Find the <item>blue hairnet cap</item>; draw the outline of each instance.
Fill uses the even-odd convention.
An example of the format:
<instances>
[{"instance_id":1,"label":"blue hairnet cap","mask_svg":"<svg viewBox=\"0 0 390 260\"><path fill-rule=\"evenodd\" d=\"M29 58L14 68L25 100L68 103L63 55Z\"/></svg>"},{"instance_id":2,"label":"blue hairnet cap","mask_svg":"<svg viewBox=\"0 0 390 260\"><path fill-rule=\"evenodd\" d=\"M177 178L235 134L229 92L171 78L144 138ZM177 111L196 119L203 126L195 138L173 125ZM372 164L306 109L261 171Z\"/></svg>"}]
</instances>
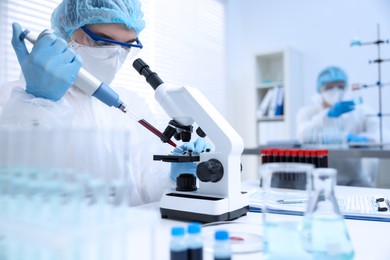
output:
<instances>
[{"instance_id":1,"label":"blue hairnet cap","mask_svg":"<svg viewBox=\"0 0 390 260\"><path fill-rule=\"evenodd\" d=\"M317 79L317 91L319 92L321 91L321 87L327 83L335 81L344 81L347 86L348 82L348 77L346 73L341 68L333 66L330 66L321 71Z\"/></svg>"},{"instance_id":2,"label":"blue hairnet cap","mask_svg":"<svg viewBox=\"0 0 390 260\"><path fill-rule=\"evenodd\" d=\"M141 10L141 3L137 0L63 0L54 11L51 17L52 28L53 28L56 34L66 40L79 28L87 24L110 23L119 23L123 24L129 29L133 28L138 36L146 24L143 19L143 13Z\"/></svg>"}]
</instances>

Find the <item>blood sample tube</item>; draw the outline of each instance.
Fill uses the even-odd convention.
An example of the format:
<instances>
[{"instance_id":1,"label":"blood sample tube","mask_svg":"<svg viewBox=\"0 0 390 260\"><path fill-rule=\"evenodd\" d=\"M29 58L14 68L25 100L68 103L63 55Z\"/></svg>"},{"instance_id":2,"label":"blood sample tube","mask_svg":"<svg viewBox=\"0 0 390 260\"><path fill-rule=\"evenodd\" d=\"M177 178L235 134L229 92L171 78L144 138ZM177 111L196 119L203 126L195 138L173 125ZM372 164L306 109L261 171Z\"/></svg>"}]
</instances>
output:
<instances>
[{"instance_id":1,"label":"blood sample tube","mask_svg":"<svg viewBox=\"0 0 390 260\"><path fill-rule=\"evenodd\" d=\"M290 150L292 161L293 162L298 163L299 161L298 150L293 149L291 150Z\"/></svg>"},{"instance_id":2,"label":"blood sample tube","mask_svg":"<svg viewBox=\"0 0 390 260\"><path fill-rule=\"evenodd\" d=\"M304 150L304 152L305 162L310 164L314 163L312 161L311 154L311 150Z\"/></svg>"},{"instance_id":3,"label":"blood sample tube","mask_svg":"<svg viewBox=\"0 0 390 260\"><path fill-rule=\"evenodd\" d=\"M311 160L313 165L314 165L315 168L318 168L319 166L319 161L318 150L311 150L310 153Z\"/></svg>"},{"instance_id":4,"label":"blood sample tube","mask_svg":"<svg viewBox=\"0 0 390 260\"><path fill-rule=\"evenodd\" d=\"M269 162L269 149L265 149L261 151L261 164L265 164Z\"/></svg>"},{"instance_id":5,"label":"blood sample tube","mask_svg":"<svg viewBox=\"0 0 390 260\"><path fill-rule=\"evenodd\" d=\"M287 149L283 152L285 152L285 156L286 160L284 161L289 162L293 162L292 154L292 150L288 149Z\"/></svg>"},{"instance_id":6,"label":"blood sample tube","mask_svg":"<svg viewBox=\"0 0 390 260\"><path fill-rule=\"evenodd\" d=\"M272 162L279 162L279 158L277 152L278 149L276 149L272 148L271 150L270 148L269 157L269 161Z\"/></svg>"},{"instance_id":7,"label":"blood sample tube","mask_svg":"<svg viewBox=\"0 0 390 260\"><path fill-rule=\"evenodd\" d=\"M286 150L281 149L280 148L277 152L279 160L279 162L286 162L285 151Z\"/></svg>"}]
</instances>

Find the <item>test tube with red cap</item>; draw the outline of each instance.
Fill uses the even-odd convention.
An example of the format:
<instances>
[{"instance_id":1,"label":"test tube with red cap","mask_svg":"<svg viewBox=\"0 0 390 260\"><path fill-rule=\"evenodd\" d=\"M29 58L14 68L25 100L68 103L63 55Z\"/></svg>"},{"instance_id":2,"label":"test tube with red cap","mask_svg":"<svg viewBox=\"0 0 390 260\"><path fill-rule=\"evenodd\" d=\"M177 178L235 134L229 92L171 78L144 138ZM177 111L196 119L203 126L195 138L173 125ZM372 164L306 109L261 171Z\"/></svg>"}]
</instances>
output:
<instances>
[{"instance_id":1,"label":"test tube with red cap","mask_svg":"<svg viewBox=\"0 0 390 260\"><path fill-rule=\"evenodd\" d=\"M323 168L327 168L328 166L328 150L318 150L319 163L319 167Z\"/></svg>"},{"instance_id":2,"label":"test tube with red cap","mask_svg":"<svg viewBox=\"0 0 390 260\"><path fill-rule=\"evenodd\" d=\"M293 160L291 154L291 150L289 149L285 149L284 153L285 157L285 162L293 162Z\"/></svg>"},{"instance_id":3,"label":"test tube with red cap","mask_svg":"<svg viewBox=\"0 0 390 260\"><path fill-rule=\"evenodd\" d=\"M304 154L305 162L306 163L312 164L311 151L309 150L304 150Z\"/></svg>"},{"instance_id":4,"label":"test tube with red cap","mask_svg":"<svg viewBox=\"0 0 390 260\"><path fill-rule=\"evenodd\" d=\"M278 154L277 150L278 152L278 149L272 148L271 150L270 148L269 157L269 162L279 162Z\"/></svg>"},{"instance_id":5,"label":"test tube with red cap","mask_svg":"<svg viewBox=\"0 0 390 260\"><path fill-rule=\"evenodd\" d=\"M319 167L319 163L318 158L317 150L310 150L310 159L315 168L318 168Z\"/></svg>"},{"instance_id":6,"label":"test tube with red cap","mask_svg":"<svg viewBox=\"0 0 390 260\"><path fill-rule=\"evenodd\" d=\"M297 163L299 162L298 150L294 149L292 149L291 151L290 149L290 153L292 161L292 162Z\"/></svg>"},{"instance_id":7,"label":"test tube with red cap","mask_svg":"<svg viewBox=\"0 0 390 260\"><path fill-rule=\"evenodd\" d=\"M270 150L268 149L263 149L263 151L262 149L260 153L261 157L261 164L265 164L269 162L270 158L269 159Z\"/></svg>"},{"instance_id":8,"label":"test tube with red cap","mask_svg":"<svg viewBox=\"0 0 390 260\"><path fill-rule=\"evenodd\" d=\"M282 149L278 149L277 152L278 158L278 162L286 162L285 152L286 151Z\"/></svg>"},{"instance_id":9,"label":"test tube with red cap","mask_svg":"<svg viewBox=\"0 0 390 260\"><path fill-rule=\"evenodd\" d=\"M297 151L298 157L298 162L301 163L306 163L305 155L305 151L302 149L301 149Z\"/></svg>"}]
</instances>

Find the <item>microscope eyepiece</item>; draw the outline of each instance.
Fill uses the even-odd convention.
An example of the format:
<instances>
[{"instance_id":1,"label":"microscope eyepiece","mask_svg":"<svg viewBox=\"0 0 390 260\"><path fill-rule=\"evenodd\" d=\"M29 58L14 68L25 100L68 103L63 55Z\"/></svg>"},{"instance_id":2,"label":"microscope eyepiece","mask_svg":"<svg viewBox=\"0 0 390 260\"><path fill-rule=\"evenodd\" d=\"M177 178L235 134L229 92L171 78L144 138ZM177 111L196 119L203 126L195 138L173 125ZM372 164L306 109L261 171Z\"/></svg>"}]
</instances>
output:
<instances>
[{"instance_id":1,"label":"microscope eyepiece","mask_svg":"<svg viewBox=\"0 0 390 260\"><path fill-rule=\"evenodd\" d=\"M142 75L142 69L146 67L149 68L149 66L140 58L136 59L133 63L133 66L136 70L138 73Z\"/></svg>"},{"instance_id":2,"label":"microscope eyepiece","mask_svg":"<svg viewBox=\"0 0 390 260\"><path fill-rule=\"evenodd\" d=\"M133 62L133 66L137 72L145 77L147 82L152 86L154 90L156 90L158 86L159 86L164 83L158 75L154 72L150 70L149 65L147 65L140 57Z\"/></svg>"}]
</instances>

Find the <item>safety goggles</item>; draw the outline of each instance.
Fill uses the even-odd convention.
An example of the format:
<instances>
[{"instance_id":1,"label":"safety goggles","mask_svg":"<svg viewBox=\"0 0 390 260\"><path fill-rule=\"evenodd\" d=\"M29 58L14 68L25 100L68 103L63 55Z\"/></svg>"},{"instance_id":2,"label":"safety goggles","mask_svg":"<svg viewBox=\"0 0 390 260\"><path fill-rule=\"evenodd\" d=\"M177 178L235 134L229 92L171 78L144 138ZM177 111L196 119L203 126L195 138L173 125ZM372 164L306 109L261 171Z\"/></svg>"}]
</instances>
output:
<instances>
[{"instance_id":1,"label":"safety goggles","mask_svg":"<svg viewBox=\"0 0 390 260\"><path fill-rule=\"evenodd\" d=\"M94 42L89 41L91 47L92 46L106 46L119 45L126 50L130 52L132 48L142 49L143 47L142 43L139 40L137 36L136 40L133 43L123 42L110 39L97 35L91 31L85 26L80 27L93 41Z\"/></svg>"},{"instance_id":2,"label":"safety goggles","mask_svg":"<svg viewBox=\"0 0 390 260\"><path fill-rule=\"evenodd\" d=\"M326 91L331 90L336 88L340 90L344 90L346 86L344 81L335 81L327 83L322 86L322 91Z\"/></svg>"}]
</instances>

